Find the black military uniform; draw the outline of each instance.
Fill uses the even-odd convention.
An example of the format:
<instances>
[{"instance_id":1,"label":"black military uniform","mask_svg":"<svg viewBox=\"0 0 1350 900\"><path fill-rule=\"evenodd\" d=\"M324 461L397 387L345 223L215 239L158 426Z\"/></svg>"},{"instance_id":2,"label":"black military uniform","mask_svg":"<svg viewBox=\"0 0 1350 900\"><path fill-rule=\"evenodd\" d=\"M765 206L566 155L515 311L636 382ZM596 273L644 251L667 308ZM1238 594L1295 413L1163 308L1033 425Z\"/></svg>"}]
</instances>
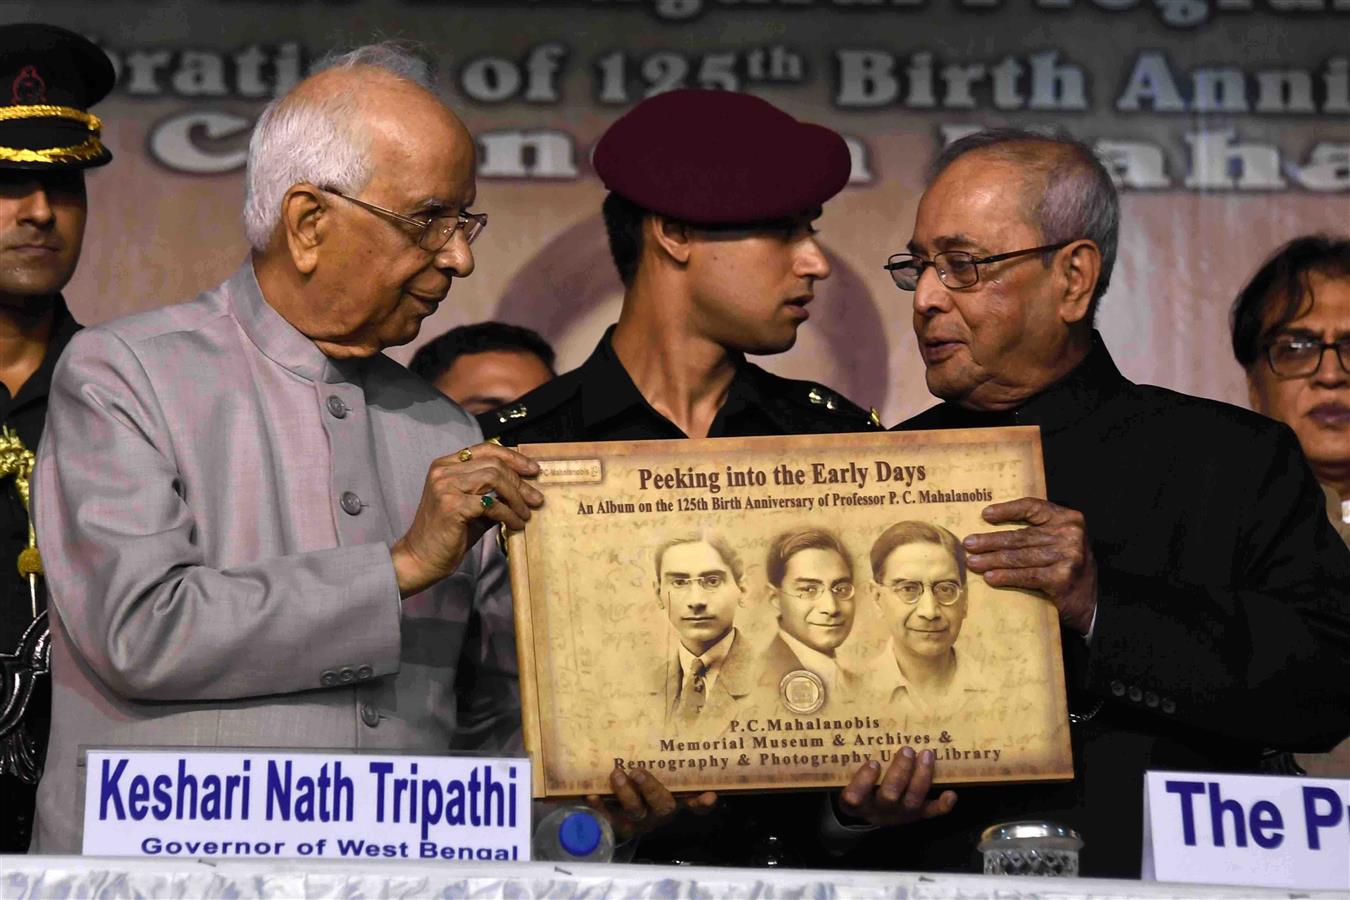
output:
<instances>
[{"instance_id":1,"label":"black military uniform","mask_svg":"<svg viewBox=\"0 0 1350 900\"><path fill-rule=\"evenodd\" d=\"M42 768L50 716L49 645L44 586L40 574L32 581L19 573L18 558L29 546L29 517L16 485L15 468L22 478L26 466L13 464L36 452L42 434L51 377L60 354L78 327L59 294L8 300L29 305L25 315L48 303L53 315L51 335L42 362L14 396L0 384L0 424L7 430L0 443L6 471L0 478L0 853L25 852L29 845L36 782ZM0 26L0 179L20 190L45 188L46 177L68 182L70 171L107 164L112 156L100 139L101 122L86 110L109 93L116 77L110 61L94 44L65 29L37 23ZM3 226L25 234L40 226L15 222ZM25 565L36 569L32 550L25 555Z\"/></svg>"},{"instance_id":2,"label":"black military uniform","mask_svg":"<svg viewBox=\"0 0 1350 900\"><path fill-rule=\"evenodd\" d=\"M1066 784L966 788L951 815L877 833L839 864L856 867L971 870L981 828L1025 817L1069 824L1083 835L1082 873L1099 877L1138 877L1141 857L1143 778L1144 769L1257 772L1264 748L1321 750L1332 746L1350 731L1350 554L1329 523L1319 488L1289 428L1243 409L1127 381L1097 335L1089 357L1070 375L1015 410L977 413L947 402L902 423L897 430L1035 425L1041 427L1049 501L1084 513L1098 571L1098 609L1090 644L1077 632L1063 631L1076 780Z\"/></svg>"},{"instance_id":3,"label":"black military uniform","mask_svg":"<svg viewBox=\"0 0 1350 900\"><path fill-rule=\"evenodd\" d=\"M538 388L511 405L477 417L485 435L508 445L581 441L676 439L688 436L648 404L612 349L612 327L583 365ZM816 832L825 805L819 793L799 792L789 794L724 796L713 814L698 817L686 813L640 842L636 858L643 861L708 865L803 865L820 855ZM708 437L728 437L880 431L879 418L817 383L782 378L741 359L726 400L713 422Z\"/></svg>"},{"instance_id":4,"label":"black military uniform","mask_svg":"<svg viewBox=\"0 0 1350 900\"><path fill-rule=\"evenodd\" d=\"M554 379L506 407L478 417L485 435L499 438L506 445L579 441L673 439L688 437L647 403L612 349L612 326L583 365ZM880 429L880 422L874 410L871 414L817 383L781 378L741 358L727 398L710 427L709 438L818 433L844 433Z\"/></svg>"},{"instance_id":5,"label":"black military uniform","mask_svg":"<svg viewBox=\"0 0 1350 900\"><path fill-rule=\"evenodd\" d=\"M0 649L1 654L12 658L11 666L28 666L35 654L45 654L47 630L45 585L40 577L36 579L38 619L32 617L33 598L28 578L21 576L15 563L29 541L29 518L12 477L0 481ZM0 425L14 430L25 448L36 449L42 436L51 379L58 357L80 326L72 318L62 298L57 298L51 339L41 365L14 396L0 383ZM50 721L50 683L45 674L35 676L12 669L4 675L5 689L15 691L12 708L6 708L7 741L0 743L0 751L9 754L31 754L31 762L40 772ZM0 852L25 852L29 843L36 783L20 778L10 767L27 771L30 763L16 755L7 760L6 771L0 775L0 797L4 811L0 818ZM40 665L45 672L45 655Z\"/></svg>"},{"instance_id":6,"label":"black military uniform","mask_svg":"<svg viewBox=\"0 0 1350 900\"><path fill-rule=\"evenodd\" d=\"M800 122L761 99L733 92L677 90L646 99L614 123L595 146L594 167L611 193L605 216L617 257L633 236L614 222L614 199L659 216L697 231L722 227L785 241L783 259L742 275L762 276L763 301L784 290L783 260L792 259L790 272L803 294L828 271L816 262L805 268L785 242L809 240L801 224L847 184L851 163L846 141L828 128ZM478 417L484 433L509 445L612 440L680 439L688 436L648 404L614 351L612 327L585 363L500 410ZM637 858L653 861L732 865L759 864L801 864L815 855L818 829L825 807L822 793L795 792L776 795L726 797L712 815L697 817L685 813L641 841ZM776 377L728 350L736 368L728 393L709 428L709 438L857 432L880 429L879 419L818 384ZM660 290L685 290L672 264L637 294L627 293L624 306L663 302ZM712 278L718 264L703 257L701 277ZM633 268L640 268L646 247L639 247Z\"/></svg>"}]
</instances>

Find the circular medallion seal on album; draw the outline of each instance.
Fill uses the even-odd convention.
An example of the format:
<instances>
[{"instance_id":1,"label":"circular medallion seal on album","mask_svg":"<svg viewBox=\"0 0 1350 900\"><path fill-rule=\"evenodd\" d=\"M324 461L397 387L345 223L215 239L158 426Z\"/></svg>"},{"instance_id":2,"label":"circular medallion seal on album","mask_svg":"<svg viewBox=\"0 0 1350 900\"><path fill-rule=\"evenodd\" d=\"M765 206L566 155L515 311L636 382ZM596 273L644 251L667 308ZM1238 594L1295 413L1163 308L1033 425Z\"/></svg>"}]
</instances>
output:
<instances>
[{"instance_id":1,"label":"circular medallion seal on album","mask_svg":"<svg viewBox=\"0 0 1350 900\"><path fill-rule=\"evenodd\" d=\"M807 715L817 712L824 705L826 692L823 680L813 672L803 669L788 672L780 681L779 689L782 702L790 712L800 715Z\"/></svg>"}]
</instances>

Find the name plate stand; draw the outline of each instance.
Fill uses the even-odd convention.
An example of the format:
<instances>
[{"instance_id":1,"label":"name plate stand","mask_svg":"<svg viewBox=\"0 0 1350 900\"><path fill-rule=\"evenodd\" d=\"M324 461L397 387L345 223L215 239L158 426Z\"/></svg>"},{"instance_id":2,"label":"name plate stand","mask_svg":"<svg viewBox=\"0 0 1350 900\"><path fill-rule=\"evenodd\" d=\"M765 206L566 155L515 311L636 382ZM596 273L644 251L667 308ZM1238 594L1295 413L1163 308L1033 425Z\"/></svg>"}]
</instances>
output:
<instances>
[{"instance_id":1,"label":"name plate stand","mask_svg":"<svg viewBox=\"0 0 1350 900\"><path fill-rule=\"evenodd\" d=\"M1173 772L1145 773L1143 880L1218 885L1350 891L1350 779L1338 779Z\"/></svg>"},{"instance_id":2,"label":"name plate stand","mask_svg":"<svg viewBox=\"0 0 1350 900\"><path fill-rule=\"evenodd\" d=\"M209 858L376 858L460 861L528 861L530 857L530 760L473 756L427 756L303 751L209 750L154 750L117 748L88 750L83 843L84 855Z\"/></svg>"}]
</instances>

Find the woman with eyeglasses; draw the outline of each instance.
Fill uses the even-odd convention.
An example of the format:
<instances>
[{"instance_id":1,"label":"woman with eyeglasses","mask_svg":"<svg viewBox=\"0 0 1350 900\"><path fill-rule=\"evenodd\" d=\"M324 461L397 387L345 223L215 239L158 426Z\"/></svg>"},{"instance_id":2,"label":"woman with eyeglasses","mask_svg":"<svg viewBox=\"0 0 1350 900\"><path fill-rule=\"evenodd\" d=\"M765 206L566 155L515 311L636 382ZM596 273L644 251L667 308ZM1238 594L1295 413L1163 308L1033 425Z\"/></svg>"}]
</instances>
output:
<instances>
[{"instance_id":1,"label":"woman with eyeglasses","mask_svg":"<svg viewBox=\"0 0 1350 900\"><path fill-rule=\"evenodd\" d=\"M1327 498L1327 511L1342 538L1350 545L1350 238L1324 235L1301 236L1278 248L1236 297L1231 314L1232 344L1236 359L1245 368L1251 408L1292 427ZM1350 776L1350 740L1328 755L1297 755L1298 762L1311 774Z\"/></svg>"},{"instance_id":2,"label":"woman with eyeglasses","mask_svg":"<svg viewBox=\"0 0 1350 900\"><path fill-rule=\"evenodd\" d=\"M1238 361L1245 369L1252 408L1291 426L1328 498L1328 512L1342 537L1350 544L1350 237L1302 236L1284 245L1261 267L1237 297L1232 310L1232 345Z\"/></svg>"}]
</instances>

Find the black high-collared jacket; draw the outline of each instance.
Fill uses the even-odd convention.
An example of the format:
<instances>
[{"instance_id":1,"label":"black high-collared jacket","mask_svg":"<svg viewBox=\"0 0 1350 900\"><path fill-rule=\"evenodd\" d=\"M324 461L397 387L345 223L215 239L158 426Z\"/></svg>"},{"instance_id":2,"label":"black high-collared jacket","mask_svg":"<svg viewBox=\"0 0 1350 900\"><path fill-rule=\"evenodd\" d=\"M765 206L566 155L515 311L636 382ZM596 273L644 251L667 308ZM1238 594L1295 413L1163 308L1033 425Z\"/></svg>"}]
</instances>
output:
<instances>
[{"instance_id":1,"label":"black high-collared jacket","mask_svg":"<svg viewBox=\"0 0 1350 900\"><path fill-rule=\"evenodd\" d=\"M954 812L943 819L875 833L842 864L884 868L970 869L982 827L1023 817L1055 820L1079 829L1086 843L1081 857L1084 875L1138 877L1141 855L1143 776L1144 770L1255 771L1265 748L1327 750L1350 732L1350 553L1327 521L1324 498L1290 428L1244 409L1126 380L1097 335L1090 356L1066 378L1012 411L985 414L945 402L897 426L899 430L1035 425L1041 428L1049 500L1083 513L1098 571L1098 610L1090 644L1080 633L1062 632L1071 713L1088 720L1071 726L1076 778L1070 784L964 788Z\"/></svg>"}]
</instances>

